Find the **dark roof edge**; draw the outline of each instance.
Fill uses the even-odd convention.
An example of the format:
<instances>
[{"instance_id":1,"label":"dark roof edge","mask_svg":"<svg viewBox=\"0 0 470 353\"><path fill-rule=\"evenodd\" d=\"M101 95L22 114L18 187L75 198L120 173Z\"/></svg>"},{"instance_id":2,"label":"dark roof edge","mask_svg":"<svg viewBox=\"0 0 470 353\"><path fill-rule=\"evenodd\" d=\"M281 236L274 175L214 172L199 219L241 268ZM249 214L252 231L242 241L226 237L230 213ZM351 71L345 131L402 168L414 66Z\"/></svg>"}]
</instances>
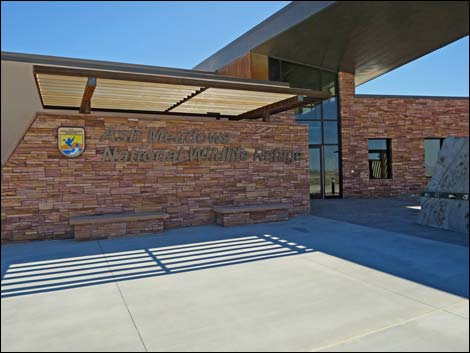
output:
<instances>
[{"instance_id":1,"label":"dark roof edge","mask_svg":"<svg viewBox=\"0 0 470 353\"><path fill-rule=\"evenodd\" d=\"M354 98L389 98L410 99L439 99L443 100L447 99L456 100L469 100L469 97L461 96L437 96L415 95L390 95L370 94L355 94Z\"/></svg>"},{"instance_id":2,"label":"dark roof edge","mask_svg":"<svg viewBox=\"0 0 470 353\"><path fill-rule=\"evenodd\" d=\"M197 70L207 70L214 71L228 64L237 58L246 54L266 41L305 20L317 13L336 3L338 1L293 1L284 7L220 49L194 67Z\"/></svg>"},{"instance_id":3,"label":"dark roof edge","mask_svg":"<svg viewBox=\"0 0 470 353\"><path fill-rule=\"evenodd\" d=\"M10 52L1 51L1 61L9 61L29 63L33 64L79 68L83 68L97 70L125 72L138 74L157 75L183 77L198 79L208 79L220 81L225 81L256 84L261 84L269 86L282 86L289 87L288 83L280 82L230 77L216 74L211 72L197 70L173 68L145 65L114 62L85 59L81 59L33 54Z\"/></svg>"},{"instance_id":4,"label":"dark roof edge","mask_svg":"<svg viewBox=\"0 0 470 353\"><path fill-rule=\"evenodd\" d=\"M133 69L139 69L143 71L152 70L162 70L204 74L214 74L208 71L187 69L173 68L139 64L134 64L110 61L106 61L87 59L82 59L66 57L37 54L2 51L1 54L1 60L8 61L14 61L40 64L63 65L87 65L87 67L94 66L105 66L114 67L113 70L119 70L132 68Z\"/></svg>"}]
</instances>

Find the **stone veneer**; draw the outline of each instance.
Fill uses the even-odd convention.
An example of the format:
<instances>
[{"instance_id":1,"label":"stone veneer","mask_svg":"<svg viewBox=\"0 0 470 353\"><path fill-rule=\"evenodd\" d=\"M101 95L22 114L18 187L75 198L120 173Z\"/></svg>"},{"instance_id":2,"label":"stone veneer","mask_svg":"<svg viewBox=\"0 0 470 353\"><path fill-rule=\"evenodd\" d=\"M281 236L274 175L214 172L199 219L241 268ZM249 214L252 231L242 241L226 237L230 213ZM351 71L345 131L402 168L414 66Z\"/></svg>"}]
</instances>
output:
<instances>
[{"instance_id":1,"label":"stone veneer","mask_svg":"<svg viewBox=\"0 0 470 353\"><path fill-rule=\"evenodd\" d=\"M118 219L113 222L102 224L97 224L75 225L74 228L74 238L77 240L93 240L120 237L128 235L150 234L162 232L164 228L164 221L161 219L143 220L132 222L121 221Z\"/></svg>"},{"instance_id":2,"label":"stone veneer","mask_svg":"<svg viewBox=\"0 0 470 353\"><path fill-rule=\"evenodd\" d=\"M284 124L280 122L265 123L258 121L192 120L181 118L128 118L93 115L56 115L39 113L12 155L2 168L1 212L2 226L2 241L9 240L57 239L73 237L73 229L69 222L70 217L75 216L140 211L162 211L169 214L164 226L168 228L215 223L214 206L249 205L264 203L284 203L292 205L290 215L308 214L310 205L309 201L307 127L302 125ZM132 163L101 161L102 153L106 145L128 148L176 149L180 145L174 144L141 145L143 143L100 142L99 139L107 127L129 130L133 127L146 131L150 127L164 127L169 131L177 132L198 129L208 132L224 132L229 134L230 140L228 146L241 146L248 150L282 148L303 152L302 160L288 164L281 162L254 162L250 159L242 162L136 162ZM61 126L86 127L86 147L84 153L77 158L67 158L60 153L57 147L57 129Z\"/></svg>"},{"instance_id":3,"label":"stone veneer","mask_svg":"<svg viewBox=\"0 0 470 353\"><path fill-rule=\"evenodd\" d=\"M469 137L469 98L364 96L355 95L354 75L340 72L339 77L339 86L341 121L343 190L344 196L364 197L395 196L405 194L419 194L426 186L428 180L425 176L424 151L424 138ZM391 138L392 174L392 179L369 179L368 154L368 138Z\"/></svg>"}]
</instances>

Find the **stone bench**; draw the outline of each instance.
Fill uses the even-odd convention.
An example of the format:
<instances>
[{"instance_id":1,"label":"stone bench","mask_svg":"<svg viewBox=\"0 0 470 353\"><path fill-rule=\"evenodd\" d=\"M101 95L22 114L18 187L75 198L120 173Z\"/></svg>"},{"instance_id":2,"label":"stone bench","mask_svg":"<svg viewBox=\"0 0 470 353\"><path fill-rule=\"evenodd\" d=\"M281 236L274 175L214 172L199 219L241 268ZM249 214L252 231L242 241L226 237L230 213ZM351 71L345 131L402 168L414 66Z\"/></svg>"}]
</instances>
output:
<instances>
[{"instance_id":1,"label":"stone bench","mask_svg":"<svg viewBox=\"0 0 470 353\"><path fill-rule=\"evenodd\" d=\"M288 220L288 212L291 205L285 204L263 204L259 205L239 206L214 207L214 211L216 215L216 224L226 226L260 223L280 221L284 221Z\"/></svg>"},{"instance_id":2,"label":"stone bench","mask_svg":"<svg viewBox=\"0 0 470 353\"><path fill-rule=\"evenodd\" d=\"M74 228L74 237L78 240L91 240L142 234L163 232L164 220L169 216L165 213L161 212L138 212L136 213L125 213L84 216L70 217L69 222Z\"/></svg>"}]
</instances>

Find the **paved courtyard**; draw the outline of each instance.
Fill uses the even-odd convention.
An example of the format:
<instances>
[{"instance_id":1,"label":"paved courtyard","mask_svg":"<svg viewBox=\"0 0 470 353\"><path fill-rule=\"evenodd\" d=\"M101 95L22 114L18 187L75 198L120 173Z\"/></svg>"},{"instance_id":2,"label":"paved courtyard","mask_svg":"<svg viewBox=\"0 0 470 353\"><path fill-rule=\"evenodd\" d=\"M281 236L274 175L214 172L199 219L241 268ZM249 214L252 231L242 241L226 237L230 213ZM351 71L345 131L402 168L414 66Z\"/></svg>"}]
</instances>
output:
<instances>
[{"instance_id":1,"label":"paved courtyard","mask_svg":"<svg viewBox=\"0 0 470 353\"><path fill-rule=\"evenodd\" d=\"M1 351L333 351L469 351L469 256L467 247L386 230L312 216L294 218L287 222L225 228L208 226L171 230L158 235L90 242L50 241L2 246Z\"/></svg>"},{"instance_id":2,"label":"paved courtyard","mask_svg":"<svg viewBox=\"0 0 470 353\"><path fill-rule=\"evenodd\" d=\"M363 225L370 227L396 232L458 245L469 246L469 238L468 234L421 225L417 223L418 215L420 211L420 197L398 197L396 198L362 198L326 199L322 200L316 199L312 200L311 205L311 213L316 216L324 217L346 222Z\"/></svg>"}]
</instances>

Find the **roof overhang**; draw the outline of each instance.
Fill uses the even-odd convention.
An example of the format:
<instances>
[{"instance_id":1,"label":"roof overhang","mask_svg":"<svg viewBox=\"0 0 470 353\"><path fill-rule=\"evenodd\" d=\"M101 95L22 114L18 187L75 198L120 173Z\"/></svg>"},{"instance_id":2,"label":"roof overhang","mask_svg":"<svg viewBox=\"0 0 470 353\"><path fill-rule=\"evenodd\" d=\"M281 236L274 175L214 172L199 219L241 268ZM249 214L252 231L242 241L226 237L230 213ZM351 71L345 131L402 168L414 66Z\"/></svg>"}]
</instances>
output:
<instances>
[{"instance_id":1,"label":"roof overhang","mask_svg":"<svg viewBox=\"0 0 470 353\"><path fill-rule=\"evenodd\" d=\"M34 65L33 72L42 104L45 109L74 109L84 113L99 111L130 112L175 115L192 115L234 119L259 118L304 104L316 102L331 97L328 93L305 89L291 88L287 84L278 82L235 79L216 75L200 74L185 75L176 71L159 72L153 74L56 66Z\"/></svg>"},{"instance_id":2,"label":"roof overhang","mask_svg":"<svg viewBox=\"0 0 470 353\"><path fill-rule=\"evenodd\" d=\"M199 70L215 71L250 51L286 60L331 70L355 73L357 86L465 36L469 34L469 1L294 1L195 67Z\"/></svg>"}]
</instances>

